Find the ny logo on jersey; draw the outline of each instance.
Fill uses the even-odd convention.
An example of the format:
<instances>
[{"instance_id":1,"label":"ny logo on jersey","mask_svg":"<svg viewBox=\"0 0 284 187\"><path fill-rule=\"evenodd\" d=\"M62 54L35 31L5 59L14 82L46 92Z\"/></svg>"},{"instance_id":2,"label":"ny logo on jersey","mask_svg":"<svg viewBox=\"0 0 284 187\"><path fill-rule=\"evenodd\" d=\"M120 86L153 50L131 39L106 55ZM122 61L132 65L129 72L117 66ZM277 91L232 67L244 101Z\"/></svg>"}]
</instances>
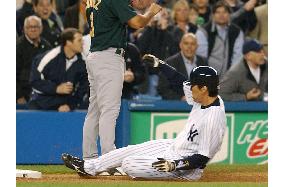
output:
<instances>
[{"instance_id":1,"label":"ny logo on jersey","mask_svg":"<svg viewBox=\"0 0 284 187\"><path fill-rule=\"evenodd\" d=\"M195 130L193 130L193 128L195 124L193 124L190 130L189 135L187 139L189 141L190 138L191 142L193 142L193 138L198 135L198 133L197 129Z\"/></svg>"}]
</instances>

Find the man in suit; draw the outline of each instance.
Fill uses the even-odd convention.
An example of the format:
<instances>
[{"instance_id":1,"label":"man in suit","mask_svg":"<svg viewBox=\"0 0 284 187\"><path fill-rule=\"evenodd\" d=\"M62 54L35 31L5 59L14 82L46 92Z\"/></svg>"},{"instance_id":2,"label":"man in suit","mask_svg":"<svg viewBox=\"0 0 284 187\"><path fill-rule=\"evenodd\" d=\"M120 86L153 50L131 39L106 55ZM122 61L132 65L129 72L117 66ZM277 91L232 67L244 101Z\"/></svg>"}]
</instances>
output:
<instances>
[{"instance_id":1,"label":"man in suit","mask_svg":"<svg viewBox=\"0 0 284 187\"><path fill-rule=\"evenodd\" d=\"M196 36L192 33L186 33L188 34L184 34L179 44L180 50L178 53L166 59L165 62L166 62L173 67L179 72L185 75L189 80L189 76L192 69L198 66L207 65L207 61L203 58L195 54L198 46ZM185 98L184 93L178 93L173 90L170 85L166 78L161 74L160 75L158 89L159 94L161 95L163 99L172 100L185 100Z\"/></svg>"},{"instance_id":2,"label":"man in suit","mask_svg":"<svg viewBox=\"0 0 284 187\"><path fill-rule=\"evenodd\" d=\"M220 94L225 101L267 101L268 91L268 65L266 57L264 52L263 45L259 41L255 40L249 40L244 43L242 51L244 56L242 61L236 64L229 69L224 76L220 83Z\"/></svg>"},{"instance_id":3,"label":"man in suit","mask_svg":"<svg viewBox=\"0 0 284 187\"><path fill-rule=\"evenodd\" d=\"M40 18L36 16L30 16L25 19L24 24L24 35L20 36L18 41L16 45L16 102L19 104L26 104L30 97L31 91L31 86L29 82L30 75L32 62L35 57L40 54L44 53L52 48L49 42L44 39L46 38L41 37L42 29L43 29L42 22Z\"/></svg>"}]
</instances>

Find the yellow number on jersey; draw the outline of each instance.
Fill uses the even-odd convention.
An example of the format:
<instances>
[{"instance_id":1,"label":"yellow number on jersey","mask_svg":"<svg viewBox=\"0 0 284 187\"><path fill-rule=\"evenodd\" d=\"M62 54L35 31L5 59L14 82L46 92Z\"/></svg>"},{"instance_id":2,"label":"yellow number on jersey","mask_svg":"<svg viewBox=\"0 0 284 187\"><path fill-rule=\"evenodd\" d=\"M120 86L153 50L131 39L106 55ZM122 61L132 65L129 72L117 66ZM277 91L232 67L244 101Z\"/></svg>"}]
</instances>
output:
<instances>
[{"instance_id":1,"label":"yellow number on jersey","mask_svg":"<svg viewBox=\"0 0 284 187\"><path fill-rule=\"evenodd\" d=\"M95 33L94 32L94 20L93 11L90 15L90 36L93 37L94 37Z\"/></svg>"},{"instance_id":2,"label":"yellow number on jersey","mask_svg":"<svg viewBox=\"0 0 284 187\"><path fill-rule=\"evenodd\" d=\"M93 9L98 10L98 6L101 2L101 0L87 0L86 9L91 8L95 8ZM95 33L94 32L94 16L93 11L90 15L90 36L93 37L94 37Z\"/></svg>"},{"instance_id":3,"label":"yellow number on jersey","mask_svg":"<svg viewBox=\"0 0 284 187\"><path fill-rule=\"evenodd\" d=\"M101 2L101 0L87 0L87 4L86 8L91 8L89 7L96 9L94 10L98 10L98 6Z\"/></svg>"}]
</instances>

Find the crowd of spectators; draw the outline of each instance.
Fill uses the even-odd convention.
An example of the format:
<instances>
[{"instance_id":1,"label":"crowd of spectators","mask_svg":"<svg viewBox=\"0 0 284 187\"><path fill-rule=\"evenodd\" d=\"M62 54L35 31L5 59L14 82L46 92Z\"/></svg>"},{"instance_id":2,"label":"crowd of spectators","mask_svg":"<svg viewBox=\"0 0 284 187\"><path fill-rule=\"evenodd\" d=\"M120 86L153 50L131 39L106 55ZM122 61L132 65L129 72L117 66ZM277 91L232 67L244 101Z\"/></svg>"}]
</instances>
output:
<instances>
[{"instance_id":1,"label":"crowd of spectators","mask_svg":"<svg viewBox=\"0 0 284 187\"><path fill-rule=\"evenodd\" d=\"M126 67L122 98L129 99L146 99L144 98L171 100L185 100L184 95L174 92L165 78L161 74L158 69L149 67L141 60L143 55L149 53L165 61L187 77L193 68L200 65L208 65L214 67L220 75L220 88L219 93L225 101L267 101L268 89L268 8L266 0L157 0L163 7L162 11L152 19L148 26L142 29L136 30L128 27L128 43L125 56ZM26 104L30 109L56 110L64 112L80 108L88 108L88 82L85 61L90 43L89 31L84 8L79 0L17 0L16 21L17 40L16 49L16 104Z\"/></svg>"}]
</instances>

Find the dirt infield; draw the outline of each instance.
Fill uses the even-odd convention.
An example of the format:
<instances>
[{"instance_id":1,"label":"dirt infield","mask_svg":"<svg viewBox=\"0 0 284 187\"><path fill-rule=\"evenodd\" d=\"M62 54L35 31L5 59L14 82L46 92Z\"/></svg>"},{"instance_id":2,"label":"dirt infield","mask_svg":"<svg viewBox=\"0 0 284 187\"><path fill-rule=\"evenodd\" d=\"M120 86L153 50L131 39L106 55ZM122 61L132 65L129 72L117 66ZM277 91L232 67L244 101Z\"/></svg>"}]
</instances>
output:
<instances>
[{"instance_id":1,"label":"dirt infield","mask_svg":"<svg viewBox=\"0 0 284 187\"><path fill-rule=\"evenodd\" d=\"M40 179L33 179L17 178L17 182L52 182L73 183L82 183L82 182L86 183L90 182L91 183L97 183L112 182L117 181L124 182L133 181L130 177L126 176L99 176L87 179L83 178L81 178L76 174L43 174L43 177ZM268 176L267 172L247 172L241 171L243 172L223 173L219 173L206 172L205 170L203 177L197 182L252 182L257 183L268 182ZM137 181L141 181L141 179L134 179ZM182 181L180 180L174 180L177 181Z\"/></svg>"},{"instance_id":2,"label":"dirt infield","mask_svg":"<svg viewBox=\"0 0 284 187\"><path fill-rule=\"evenodd\" d=\"M73 171L62 165L24 165L20 166L17 166L17 169L26 169L30 170L41 171L44 176L40 179L17 178L17 187L92 187L96 186L107 187L133 187L131 186L140 187L181 187L188 186L188 181L184 180L156 180L158 181L137 179L134 180L127 176L97 176L89 179L81 178ZM203 177L198 181L191 182L191 186L206 187L221 187L219 186L228 187L267 187L268 183L268 165L219 165L209 165L204 171Z\"/></svg>"}]
</instances>

